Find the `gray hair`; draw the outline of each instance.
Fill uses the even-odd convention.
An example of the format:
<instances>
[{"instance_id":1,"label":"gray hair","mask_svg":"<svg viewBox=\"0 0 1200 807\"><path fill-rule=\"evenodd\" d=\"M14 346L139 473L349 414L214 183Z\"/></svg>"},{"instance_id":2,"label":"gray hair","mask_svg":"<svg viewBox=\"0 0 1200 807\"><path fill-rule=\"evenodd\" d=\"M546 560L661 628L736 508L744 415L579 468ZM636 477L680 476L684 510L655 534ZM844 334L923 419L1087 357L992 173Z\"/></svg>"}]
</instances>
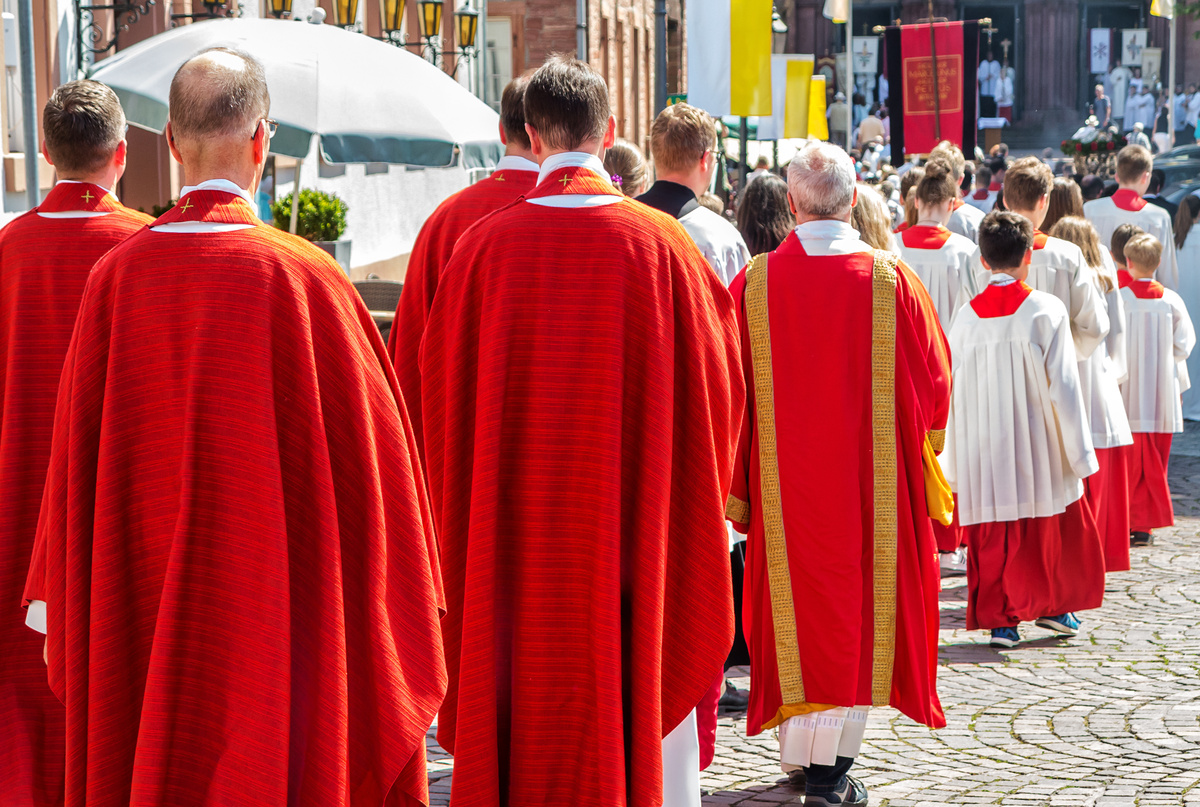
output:
<instances>
[{"instance_id":1,"label":"gray hair","mask_svg":"<svg viewBox=\"0 0 1200 807\"><path fill-rule=\"evenodd\" d=\"M797 152L788 166L788 189L794 204L799 212L820 218L845 217L852 207L857 180L853 161L842 149L829 143L817 141L811 141Z\"/></svg>"},{"instance_id":2,"label":"gray hair","mask_svg":"<svg viewBox=\"0 0 1200 807\"><path fill-rule=\"evenodd\" d=\"M187 137L250 137L261 119L269 113L270 100L263 65L248 53L230 48L216 47L203 51L183 64L173 78L169 96L169 118L175 135Z\"/></svg>"}]
</instances>

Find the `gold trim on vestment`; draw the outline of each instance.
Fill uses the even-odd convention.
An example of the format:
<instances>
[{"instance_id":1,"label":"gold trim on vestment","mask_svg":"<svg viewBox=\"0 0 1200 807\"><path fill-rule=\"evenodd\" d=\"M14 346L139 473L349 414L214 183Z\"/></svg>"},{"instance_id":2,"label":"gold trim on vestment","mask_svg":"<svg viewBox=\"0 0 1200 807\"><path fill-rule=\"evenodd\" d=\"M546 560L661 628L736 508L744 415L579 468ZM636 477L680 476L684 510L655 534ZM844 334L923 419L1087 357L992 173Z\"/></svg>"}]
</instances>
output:
<instances>
[{"instance_id":1,"label":"gold trim on vestment","mask_svg":"<svg viewBox=\"0 0 1200 807\"><path fill-rule=\"evenodd\" d=\"M930 444L934 451L940 453L944 448L946 433L946 429L937 429L928 431L928 436Z\"/></svg>"},{"instance_id":2,"label":"gold trim on vestment","mask_svg":"<svg viewBox=\"0 0 1200 807\"><path fill-rule=\"evenodd\" d=\"M753 257L746 274L746 310L750 340L760 467L760 505L764 529L777 665L782 698L784 705L803 704L805 699L796 632L796 619L784 529L780 488L773 395L773 375L768 307L768 254Z\"/></svg>"},{"instance_id":3,"label":"gold trim on vestment","mask_svg":"<svg viewBox=\"0 0 1200 807\"><path fill-rule=\"evenodd\" d=\"M872 703L876 706L889 706L895 649L897 537L897 454L895 401L897 256L880 250L875 252L872 279L872 391L874 515L873 554L874 644L872 675Z\"/></svg>"},{"instance_id":4,"label":"gold trim on vestment","mask_svg":"<svg viewBox=\"0 0 1200 807\"><path fill-rule=\"evenodd\" d=\"M726 518L738 524L748 524L750 520L751 511L749 503L738 498L730 494L727 498L725 514Z\"/></svg>"}]
</instances>

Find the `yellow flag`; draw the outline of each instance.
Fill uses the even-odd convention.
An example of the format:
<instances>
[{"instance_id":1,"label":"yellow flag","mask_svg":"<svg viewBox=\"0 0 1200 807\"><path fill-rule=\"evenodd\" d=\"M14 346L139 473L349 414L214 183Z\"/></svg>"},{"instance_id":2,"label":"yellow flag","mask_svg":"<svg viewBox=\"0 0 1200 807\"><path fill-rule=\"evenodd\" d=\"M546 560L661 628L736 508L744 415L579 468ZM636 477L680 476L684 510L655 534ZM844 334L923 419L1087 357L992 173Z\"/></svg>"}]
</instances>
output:
<instances>
[{"instance_id":1,"label":"yellow flag","mask_svg":"<svg viewBox=\"0 0 1200 807\"><path fill-rule=\"evenodd\" d=\"M827 140L829 136L826 114L826 95L825 76L818 74L811 78L808 106L808 137L820 140Z\"/></svg>"},{"instance_id":2,"label":"yellow flag","mask_svg":"<svg viewBox=\"0 0 1200 807\"><path fill-rule=\"evenodd\" d=\"M786 91L784 129L783 137L788 138L803 138L809 136L809 108L812 76L814 64L811 60L792 60L787 63L786 76Z\"/></svg>"},{"instance_id":3,"label":"yellow flag","mask_svg":"<svg viewBox=\"0 0 1200 807\"><path fill-rule=\"evenodd\" d=\"M772 0L729 0L731 9L729 30L731 51L730 98L730 114L740 116L757 116L770 115L772 111L771 87L772 13ZM693 58L705 59L704 54L689 54L689 60Z\"/></svg>"},{"instance_id":4,"label":"yellow flag","mask_svg":"<svg viewBox=\"0 0 1200 807\"><path fill-rule=\"evenodd\" d=\"M1173 0L1152 0L1150 9L1150 13L1155 16L1169 19L1173 19L1174 5Z\"/></svg>"}]
</instances>

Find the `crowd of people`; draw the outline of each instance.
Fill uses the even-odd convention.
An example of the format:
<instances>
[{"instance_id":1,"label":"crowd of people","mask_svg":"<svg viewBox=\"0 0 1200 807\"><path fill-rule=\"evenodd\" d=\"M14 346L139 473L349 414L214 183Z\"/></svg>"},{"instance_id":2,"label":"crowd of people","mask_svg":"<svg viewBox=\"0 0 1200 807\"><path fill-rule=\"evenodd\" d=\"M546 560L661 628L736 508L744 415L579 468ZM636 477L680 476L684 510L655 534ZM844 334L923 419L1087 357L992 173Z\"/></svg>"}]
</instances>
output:
<instances>
[{"instance_id":1,"label":"crowd of people","mask_svg":"<svg viewBox=\"0 0 1200 807\"><path fill-rule=\"evenodd\" d=\"M154 221L124 208L113 194L126 164L125 117L113 91L86 79L59 86L44 110L45 152L59 180L44 202L0 231L0 585L14 615L0 629L0 776L12 805L426 805L425 736L436 716L438 742L454 756L452 805L700 806L700 771L713 760L718 703L740 703L749 735L778 730L781 764L810 807L866 805L867 789L851 774L871 708L892 707L930 728L946 725L936 686L940 575L966 571L969 625L1005 649L1020 643L1022 621L1068 637L1103 599L1105 573L1129 568L1129 552L1173 520L1166 469L1195 338L1186 306L1200 197L1188 197L1175 218L1145 198L1154 174L1150 152L1133 144L1120 152L1113 192L1085 201L1086 182L1057 178L1042 160L997 153L978 171L952 143L870 185L847 153L826 142L805 143L780 177L764 167L741 189L732 219L712 189L721 146L717 121L687 103L667 107L651 125L649 159L617 137L606 84L587 64L557 56L504 89L499 127L506 151L493 174L443 201L418 234L387 346L341 269L318 248L260 222L252 208L274 129L264 71L251 54L217 47L187 60L172 80L166 140L188 183L175 207ZM750 691L731 690L724 675L731 664L749 664Z\"/></svg>"}]
</instances>

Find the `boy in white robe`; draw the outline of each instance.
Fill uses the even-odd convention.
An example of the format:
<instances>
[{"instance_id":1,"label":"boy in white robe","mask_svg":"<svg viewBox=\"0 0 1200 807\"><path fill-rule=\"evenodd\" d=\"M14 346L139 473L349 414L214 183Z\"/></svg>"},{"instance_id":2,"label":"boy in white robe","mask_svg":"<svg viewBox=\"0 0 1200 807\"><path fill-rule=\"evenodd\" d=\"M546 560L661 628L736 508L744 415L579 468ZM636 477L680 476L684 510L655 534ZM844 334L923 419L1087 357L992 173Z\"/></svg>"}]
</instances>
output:
<instances>
[{"instance_id":1,"label":"boy in white robe","mask_svg":"<svg viewBox=\"0 0 1200 807\"><path fill-rule=\"evenodd\" d=\"M1160 240L1164 249L1157 278L1166 288L1177 289L1179 282L1179 273L1173 237L1173 226L1170 214L1165 209L1147 202L1143 196L1150 184L1153 167L1153 158L1147 149L1137 145L1128 145L1118 153L1116 173L1119 188L1111 197L1096 199L1084 203L1084 214L1096 228L1102 243L1107 242L1120 224L1133 223Z\"/></svg>"},{"instance_id":2,"label":"boy in white robe","mask_svg":"<svg viewBox=\"0 0 1200 807\"><path fill-rule=\"evenodd\" d=\"M1006 209L1021 216L1030 222L1034 233L1032 259L1026 283L1035 290L1052 294L1066 305L1070 319L1071 330L1078 361L1086 360L1106 336L1110 328L1106 308L1079 246L1063 239L1050 237L1039 229L1048 212L1049 195L1053 185L1053 172L1035 156L1016 160L1006 172L1002 193ZM974 285L976 293L988 285L991 273L981 264L977 250L974 261Z\"/></svg>"},{"instance_id":3,"label":"boy in white robe","mask_svg":"<svg viewBox=\"0 0 1200 807\"><path fill-rule=\"evenodd\" d=\"M1131 282L1122 290L1128 342L1128 378L1121 387L1134 440L1130 471L1130 502L1131 546L1145 546L1152 543L1152 529L1174 525L1168 478L1168 463L1173 432L1183 432L1181 393L1187 386L1186 376L1179 371L1195 344L1193 325L1182 299L1173 291L1153 279L1163 252L1163 245L1153 235L1143 234L1130 239L1124 246L1124 255Z\"/></svg>"},{"instance_id":4,"label":"boy in white robe","mask_svg":"<svg viewBox=\"0 0 1200 807\"><path fill-rule=\"evenodd\" d=\"M956 315L949 336L953 366L953 393L942 467L958 498L958 514L968 548L968 629L990 629L992 646L1014 647L1020 639L1017 624L1028 620L1062 635L1074 635L1080 625L1073 612L1100 606L1104 589L1104 561L1095 519L1082 500L1082 480L1098 469L1086 416L1067 309L1055 296L1034 290L1025 282L1032 258L1033 228L1028 220L1012 212L992 212L979 227L982 261L991 273L989 285Z\"/></svg>"}]
</instances>

